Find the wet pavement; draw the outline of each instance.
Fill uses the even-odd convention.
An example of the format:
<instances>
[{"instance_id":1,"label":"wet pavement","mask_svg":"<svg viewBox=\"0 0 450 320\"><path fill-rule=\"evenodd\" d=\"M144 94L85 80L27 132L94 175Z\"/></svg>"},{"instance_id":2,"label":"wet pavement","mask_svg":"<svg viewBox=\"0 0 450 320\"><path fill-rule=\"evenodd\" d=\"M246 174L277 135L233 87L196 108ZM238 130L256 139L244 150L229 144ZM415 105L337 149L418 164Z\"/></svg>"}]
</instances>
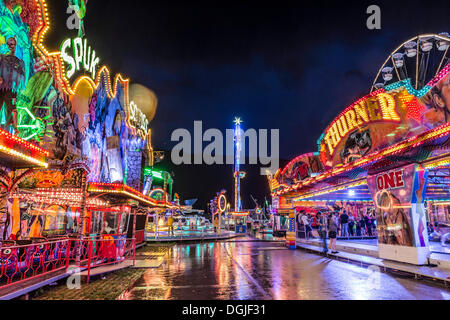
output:
<instances>
[{"instance_id":1,"label":"wet pavement","mask_svg":"<svg viewBox=\"0 0 450 320\"><path fill-rule=\"evenodd\" d=\"M450 300L450 292L442 287L437 287L415 280L382 273L373 273L372 270L298 250L287 250L282 242L256 242L247 237L236 241L228 241L194 244L173 245L167 260L163 266L157 269L148 269L140 279L134 284L133 288L122 295L123 299L172 299L191 300L228 299L232 300L253 299L362 299L443 299Z\"/></svg>"}]
</instances>

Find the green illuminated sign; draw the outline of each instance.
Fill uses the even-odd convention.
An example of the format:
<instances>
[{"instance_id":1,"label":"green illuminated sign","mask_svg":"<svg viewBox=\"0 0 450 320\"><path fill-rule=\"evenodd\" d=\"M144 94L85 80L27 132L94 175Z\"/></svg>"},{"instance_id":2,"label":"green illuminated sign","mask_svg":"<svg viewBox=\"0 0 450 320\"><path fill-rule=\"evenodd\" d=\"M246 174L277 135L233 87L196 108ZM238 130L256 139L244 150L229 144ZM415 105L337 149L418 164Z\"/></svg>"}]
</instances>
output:
<instances>
[{"instance_id":1,"label":"green illuminated sign","mask_svg":"<svg viewBox=\"0 0 450 320\"><path fill-rule=\"evenodd\" d=\"M87 39L83 39L78 37L74 39L67 38L69 39L64 40L61 46L61 56L63 60L67 65L65 76L69 79L77 72L83 70L90 73L92 79L95 79L96 73L96 68L100 61L96 54L95 50L92 50L90 46L87 45ZM68 49L72 49L72 55L68 54Z\"/></svg>"}]
</instances>

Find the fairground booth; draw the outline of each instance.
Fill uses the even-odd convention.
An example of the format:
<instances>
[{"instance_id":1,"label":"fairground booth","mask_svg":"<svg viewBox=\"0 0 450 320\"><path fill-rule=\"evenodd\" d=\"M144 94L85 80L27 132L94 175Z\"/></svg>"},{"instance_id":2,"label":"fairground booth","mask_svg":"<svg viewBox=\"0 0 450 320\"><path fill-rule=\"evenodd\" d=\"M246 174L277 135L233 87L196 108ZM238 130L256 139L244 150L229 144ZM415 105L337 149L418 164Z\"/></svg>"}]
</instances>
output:
<instances>
[{"instance_id":1,"label":"fairground booth","mask_svg":"<svg viewBox=\"0 0 450 320\"><path fill-rule=\"evenodd\" d=\"M156 110L156 98L151 94L150 109L145 114L130 97L130 81L119 74L113 78L108 68L102 65L94 44L88 41L83 28L70 29L51 15L66 17L66 9L71 9L81 24L86 17L85 1L69 1L62 12L57 12L50 0L0 1L0 174L1 191L0 230L0 248L2 255L0 270L0 287L48 272L67 267L73 260L79 264L96 259L96 264L117 262L134 257L135 246L143 241L147 215L153 210L174 210L179 206L172 202L164 188L162 197L155 197L151 187L157 173L151 174L154 162L149 124ZM63 29L65 37L57 38Z\"/></svg>"},{"instance_id":2,"label":"fairground booth","mask_svg":"<svg viewBox=\"0 0 450 320\"><path fill-rule=\"evenodd\" d=\"M288 217L286 240L289 246L295 247L296 237L300 238L297 228L296 214L304 211L314 216L319 211L325 213L345 210L357 220L366 216L376 218L376 231L372 235L378 238L379 257L420 265L425 263L430 253L429 235L426 227L450 222L450 89L449 38L447 33L419 35L400 45L386 60L376 77L370 93L345 108L325 129L318 141L319 151L298 156L274 175L270 181L273 199L274 215Z\"/></svg>"}]
</instances>

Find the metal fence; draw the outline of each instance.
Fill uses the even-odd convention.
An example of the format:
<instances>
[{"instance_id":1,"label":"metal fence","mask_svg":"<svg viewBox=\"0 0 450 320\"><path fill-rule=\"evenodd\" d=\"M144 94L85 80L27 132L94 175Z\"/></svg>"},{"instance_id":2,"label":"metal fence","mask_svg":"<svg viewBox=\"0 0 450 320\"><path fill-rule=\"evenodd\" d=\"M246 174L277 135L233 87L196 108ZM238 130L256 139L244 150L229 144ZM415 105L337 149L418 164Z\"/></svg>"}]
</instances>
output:
<instances>
[{"instance_id":1,"label":"metal fence","mask_svg":"<svg viewBox=\"0 0 450 320\"><path fill-rule=\"evenodd\" d=\"M193 239L191 240L215 238L223 236L231 235L231 232L221 229L219 235L219 231L212 226L203 226L197 229L181 228L175 227L172 232L167 226L163 226L163 228L159 228L146 231L146 237L148 241L155 240L186 240Z\"/></svg>"},{"instance_id":2,"label":"metal fence","mask_svg":"<svg viewBox=\"0 0 450 320\"><path fill-rule=\"evenodd\" d=\"M126 260L133 260L133 265L135 261L135 239L126 239L125 237L111 238L107 239L94 238L78 239L62 239L25 245L16 245L10 242L4 242L0 243L0 289L27 281L57 271L62 271L67 272L68 266L75 266L85 270L87 269L87 282L89 282L90 270L94 267L122 262Z\"/></svg>"},{"instance_id":3,"label":"metal fence","mask_svg":"<svg viewBox=\"0 0 450 320\"><path fill-rule=\"evenodd\" d=\"M350 228L345 236L341 227L337 233L337 238L340 239L373 239L378 237L377 230L376 226L375 228L371 227L370 229L366 228L362 228L358 233L356 229L351 230L354 232L350 232ZM296 237L301 239L320 238L320 236L318 233L318 229L314 228L307 234L307 230L305 225L302 224L298 225L297 223L296 230Z\"/></svg>"}]
</instances>

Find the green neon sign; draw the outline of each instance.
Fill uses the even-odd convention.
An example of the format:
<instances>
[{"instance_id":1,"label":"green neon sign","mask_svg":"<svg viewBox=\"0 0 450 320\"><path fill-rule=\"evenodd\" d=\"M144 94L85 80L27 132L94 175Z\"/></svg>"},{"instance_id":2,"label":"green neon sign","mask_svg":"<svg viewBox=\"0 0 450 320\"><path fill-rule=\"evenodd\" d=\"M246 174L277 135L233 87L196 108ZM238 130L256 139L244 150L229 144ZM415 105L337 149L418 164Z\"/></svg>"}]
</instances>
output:
<instances>
[{"instance_id":1,"label":"green neon sign","mask_svg":"<svg viewBox=\"0 0 450 320\"><path fill-rule=\"evenodd\" d=\"M96 66L100 63L99 57L96 57L96 52L90 48L87 44L87 39L83 39L78 37L74 39L68 38L62 42L61 49L61 56L63 60L68 66L66 70L66 76L69 80L76 72L83 70L90 73L92 79L95 79L96 73ZM72 55L68 54L68 49L72 48Z\"/></svg>"}]
</instances>

